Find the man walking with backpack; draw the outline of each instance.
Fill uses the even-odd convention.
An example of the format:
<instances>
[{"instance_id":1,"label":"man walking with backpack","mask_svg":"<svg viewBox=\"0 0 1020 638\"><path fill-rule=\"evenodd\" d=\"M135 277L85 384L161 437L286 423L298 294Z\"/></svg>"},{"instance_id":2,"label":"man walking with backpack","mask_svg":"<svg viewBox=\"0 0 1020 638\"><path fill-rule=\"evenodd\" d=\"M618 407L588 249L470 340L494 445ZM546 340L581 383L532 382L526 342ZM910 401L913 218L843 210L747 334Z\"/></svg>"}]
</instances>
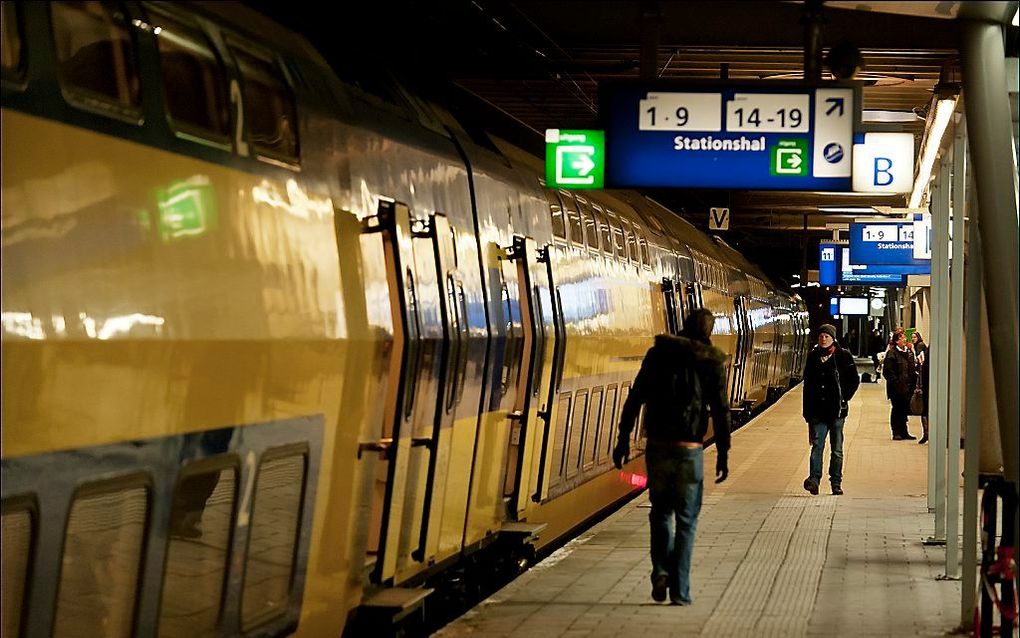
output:
<instances>
[{"instance_id":1,"label":"man walking with backpack","mask_svg":"<svg viewBox=\"0 0 1020 638\"><path fill-rule=\"evenodd\" d=\"M696 309L686 318L681 336L659 335L646 355L622 410L618 442L612 455L616 467L621 469L629 454L630 434L642 405L646 406L644 434L647 438L645 455L651 511L649 515L652 568L652 598L660 603L666 600L667 591L672 604L691 605L690 569L696 525L702 503L703 485L703 442L708 426L708 412L710 408L717 451L716 484L728 477L728 451L730 447L730 421L726 389L725 354L711 345L710 338L716 318L707 309Z\"/></svg>"},{"instance_id":2,"label":"man walking with backpack","mask_svg":"<svg viewBox=\"0 0 1020 638\"><path fill-rule=\"evenodd\" d=\"M830 449L829 475L832 495L842 495L843 437L843 425L848 412L848 404L858 388L860 382L853 355L835 342L836 328L829 323L819 328L817 347L809 352L805 365L803 391L803 416L808 425L809 440L812 447L810 458L810 476L803 482L804 489L814 495L818 495L822 472L822 464L826 435L830 437Z\"/></svg>"}]
</instances>

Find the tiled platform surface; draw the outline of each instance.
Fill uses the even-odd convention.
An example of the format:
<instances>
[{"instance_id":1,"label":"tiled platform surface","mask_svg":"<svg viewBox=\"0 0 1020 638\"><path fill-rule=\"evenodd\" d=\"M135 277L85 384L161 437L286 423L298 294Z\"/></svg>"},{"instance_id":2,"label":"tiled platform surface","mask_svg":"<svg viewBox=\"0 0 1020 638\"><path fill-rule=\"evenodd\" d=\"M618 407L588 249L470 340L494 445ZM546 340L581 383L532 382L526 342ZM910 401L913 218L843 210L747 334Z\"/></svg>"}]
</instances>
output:
<instances>
[{"instance_id":1,"label":"tiled platform surface","mask_svg":"<svg viewBox=\"0 0 1020 638\"><path fill-rule=\"evenodd\" d=\"M933 516L927 512L926 492L927 450L913 441L891 441L884 384L863 384L852 402L845 428L844 496L832 496L824 479L820 495L812 496L801 488L808 471L809 450L806 427L800 416L801 390L796 388L734 435L729 480L718 486L709 479L715 463L714 448L705 452L706 490L694 551L692 585L693 606L685 607L656 603L650 599L648 543L647 498L644 494L555 553L437 634L449 638L467 635L547 637L676 636L941 636L950 634L959 622L960 583L935 579L944 569L944 547L925 547L920 541L933 533ZM916 435L921 426L915 416L909 426Z\"/></svg>"}]
</instances>

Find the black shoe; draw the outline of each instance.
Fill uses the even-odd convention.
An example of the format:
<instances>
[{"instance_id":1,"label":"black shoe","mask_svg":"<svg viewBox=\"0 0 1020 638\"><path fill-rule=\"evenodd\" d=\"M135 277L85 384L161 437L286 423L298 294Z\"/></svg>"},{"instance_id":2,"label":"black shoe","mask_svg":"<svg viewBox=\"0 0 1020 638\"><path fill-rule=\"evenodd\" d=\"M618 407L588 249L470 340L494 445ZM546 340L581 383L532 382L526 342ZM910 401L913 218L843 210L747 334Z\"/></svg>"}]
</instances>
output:
<instances>
[{"instance_id":1,"label":"black shoe","mask_svg":"<svg viewBox=\"0 0 1020 638\"><path fill-rule=\"evenodd\" d=\"M653 577L652 598L657 602L664 602L667 597L667 577L664 575Z\"/></svg>"},{"instance_id":2,"label":"black shoe","mask_svg":"<svg viewBox=\"0 0 1020 638\"><path fill-rule=\"evenodd\" d=\"M803 485L804 489L813 495L817 495L819 492L819 488L818 484L810 478L805 479Z\"/></svg>"},{"instance_id":3,"label":"black shoe","mask_svg":"<svg viewBox=\"0 0 1020 638\"><path fill-rule=\"evenodd\" d=\"M844 494L843 490L842 490L841 486L835 485L833 485L831 489L831 493L838 496Z\"/></svg>"},{"instance_id":4,"label":"black shoe","mask_svg":"<svg viewBox=\"0 0 1020 638\"><path fill-rule=\"evenodd\" d=\"M917 440L917 437L913 436L908 433L903 435L903 440Z\"/></svg>"},{"instance_id":5,"label":"black shoe","mask_svg":"<svg viewBox=\"0 0 1020 638\"><path fill-rule=\"evenodd\" d=\"M903 436L896 434L897 435L893 435L892 440L897 441L903 440Z\"/></svg>"}]
</instances>

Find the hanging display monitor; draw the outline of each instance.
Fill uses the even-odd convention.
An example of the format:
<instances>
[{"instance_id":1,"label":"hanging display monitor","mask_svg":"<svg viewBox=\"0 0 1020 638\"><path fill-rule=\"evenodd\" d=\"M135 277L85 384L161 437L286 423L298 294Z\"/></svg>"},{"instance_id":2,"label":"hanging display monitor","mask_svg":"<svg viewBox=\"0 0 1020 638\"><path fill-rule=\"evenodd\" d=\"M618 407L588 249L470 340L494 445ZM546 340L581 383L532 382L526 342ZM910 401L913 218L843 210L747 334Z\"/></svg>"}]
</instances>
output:
<instances>
[{"instance_id":1,"label":"hanging display monitor","mask_svg":"<svg viewBox=\"0 0 1020 638\"><path fill-rule=\"evenodd\" d=\"M847 191L851 190L853 136L860 120L860 87L846 83L811 86L796 82L768 81L746 86L728 83L669 85L616 84L603 89L601 111L606 128L606 184L615 188L654 187Z\"/></svg>"},{"instance_id":2,"label":"hanging display monitor","mask_svg":"<svg viewBox=\"0 0 1020 638\"><path fill-rule=\"evenodd\" d=\"M915 224L913 220L898 220L894 221L878 221L856 222L850 224L849 237L850 257L854 263L866 265L909 266L914 268L900 271L909 274L930 274L930 260L915 258L914 251Z\"/></svg>"},{"instance_id":3,"label":"hanging display monitor","mask_svg":"<svg viewBox=\"0 0 1020 638\"><path fill-rule=\"evenodd\" d=\"M819 284L825 286L854 285L900 286L906 285L906 274L902 272L901 267L878 267L851 263L848 247L845 243L821 242L819 249Z\"/></svg>"},{"instance_id":4,"label":"hanging display monitor","mask_svg":"<svg viewBox=\"0 0 1020 638\"><path fill-rule=\"evenodd\" d=\"M839 309L841 315L869 315L869 298L841 297L839 301Z\"/></svg>"}]
</instances>

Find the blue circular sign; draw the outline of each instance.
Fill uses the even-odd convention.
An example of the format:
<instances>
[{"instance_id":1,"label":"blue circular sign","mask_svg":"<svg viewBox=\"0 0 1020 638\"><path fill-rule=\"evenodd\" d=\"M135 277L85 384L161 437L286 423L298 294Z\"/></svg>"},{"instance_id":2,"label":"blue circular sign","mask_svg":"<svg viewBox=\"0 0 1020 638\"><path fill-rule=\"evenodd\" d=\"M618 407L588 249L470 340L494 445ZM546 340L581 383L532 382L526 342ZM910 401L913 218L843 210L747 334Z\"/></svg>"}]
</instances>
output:
<instances>
[{"instance_id":1,"label":"blue circular sign","mask_svg":"<svg viewBox=\"0 0 1020 638\"><path fill-rule=\"evenodd\" d=\"M824 147L823 154L826 161L834 164L840 162L844 155L843 147L839 143L833 142Z\"/></svg>"}]
</instances>

